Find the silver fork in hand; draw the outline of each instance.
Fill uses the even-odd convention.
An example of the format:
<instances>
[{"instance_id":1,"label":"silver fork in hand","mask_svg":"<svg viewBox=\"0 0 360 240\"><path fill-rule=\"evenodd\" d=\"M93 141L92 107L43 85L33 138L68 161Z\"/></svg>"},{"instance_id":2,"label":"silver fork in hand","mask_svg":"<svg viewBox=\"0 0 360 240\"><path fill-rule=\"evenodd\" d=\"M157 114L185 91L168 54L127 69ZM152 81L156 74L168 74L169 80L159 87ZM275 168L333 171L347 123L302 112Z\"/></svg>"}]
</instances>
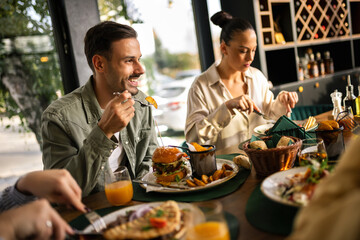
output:
<instances>
[{"instance_id":1,"label":"silver fork in hand","mask_svg":"<svg viewBox=\"0 0 360 240\"><path fill-rule=\"evenodd\" d=\"M87 213L85 213L85 216L91 224L96 232L98 233L105 229L106 228L106 224L103 218L98 214L94 211L90 209L87 207L85 207L85 209Z\"/></svg>"},{"instance_id":2,"label":"silver fork in hand","mask_svg":"<svg viewBox=\"0 0 360 240\"><path fill-rule=\"evenodd\" d=\"M149 104L144 103L139 100L132 97L133 100L139 103L141 107L149 107L153 104L147 103ZM113 95L117 95L117 96L121 94L120 92L114 92Z\"/></svg>"},{"instance_id":3,"label":"silver fork in hand","mask_svg":"<svg viewBox=\"0 0 360 240\"><path fill-rule=\"evenodd\" d=\"M266 116L262 113L259 112L255 110L253 112L258 115L263 117L263 119L268 120L272 120L270 118Z\"/></svg>"}]
</instances>

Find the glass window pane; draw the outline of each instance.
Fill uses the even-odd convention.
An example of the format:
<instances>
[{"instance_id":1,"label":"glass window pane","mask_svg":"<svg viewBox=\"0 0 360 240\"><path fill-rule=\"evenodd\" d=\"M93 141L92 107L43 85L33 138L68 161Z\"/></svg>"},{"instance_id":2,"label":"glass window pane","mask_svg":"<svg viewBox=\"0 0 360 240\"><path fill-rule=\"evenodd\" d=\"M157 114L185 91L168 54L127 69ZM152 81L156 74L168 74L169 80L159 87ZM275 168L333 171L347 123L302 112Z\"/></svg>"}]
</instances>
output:
<instances>
[{"instance_id":1,"label":"glass window pane","mask_svg":"<svg viewBox=\"0 0 360 240\"><path fill-rule=\"evenodd\" d=\"M208 8L209 15L210 27L212 38L214 51L215 59L216 61L221 59L220 46L220 37L221 29L220 27L213 24L210 19L216 12L221 11L221 9L220 0L207 0Z\"/></svg>"},{"instance_id":2,"label":"glass window pane","mask_svg":"<svg viewBox=\"0 0 360 240\"><path fill-rule=\"evenodd\" d=\"M47 0L19 0L15 1L5 0L1 2L0 15L0 106L1 122L0 129L2 138L0 138L0 162L1 166L0 177L7 177L16 180L12 175L24 174L29 171L43 169L42 164L40 147L41 137L40 129L41 121L41 115L45 108L63 92L62 81L60 71L58 54L56 52L52 30L52 26ZM4 180L6 185L8 181Z\"/></svg>"}]
</instances>

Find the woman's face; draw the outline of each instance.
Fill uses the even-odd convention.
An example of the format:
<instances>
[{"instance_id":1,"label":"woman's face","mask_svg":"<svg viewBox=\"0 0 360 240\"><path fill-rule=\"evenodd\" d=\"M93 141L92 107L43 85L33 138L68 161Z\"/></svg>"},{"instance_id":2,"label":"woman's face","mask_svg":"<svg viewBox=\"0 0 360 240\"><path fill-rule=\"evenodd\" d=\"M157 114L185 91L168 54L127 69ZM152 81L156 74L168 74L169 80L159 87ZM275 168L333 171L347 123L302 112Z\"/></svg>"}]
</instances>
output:
<instances>
[{"instance_id":1,"label":"woman's face","mask_svg":"<svg viewBox=\"0 0 360 240\"><path fill-rule=\"evenodd\" d=\"M224 59L230 67L237 71L244 72L249 69L250 65L254 59L255 53L257 46L257 40L256 35L254 30L249 29L242 32L238 32L234 34L233 39L229 41L229 45L226 45L224 41L221 44L221 50L224 55L223 61Z\"/></svg>"}]
</instances>

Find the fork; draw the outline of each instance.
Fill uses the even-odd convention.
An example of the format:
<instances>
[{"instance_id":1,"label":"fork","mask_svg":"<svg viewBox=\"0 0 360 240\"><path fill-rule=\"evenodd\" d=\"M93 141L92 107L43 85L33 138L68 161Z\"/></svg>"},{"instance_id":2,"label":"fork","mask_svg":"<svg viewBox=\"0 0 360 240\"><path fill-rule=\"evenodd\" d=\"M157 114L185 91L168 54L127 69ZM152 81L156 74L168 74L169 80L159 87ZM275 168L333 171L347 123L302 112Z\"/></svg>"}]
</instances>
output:
<instances>
[{"instance_id":1,"label":"fork","mask_svg":"<svg viewBox=\"0 0 360 240\"><path fill-rule=\"evenodd\" d=\"M262 119L268 120L272 120L270 118L266 116L262 113L261 113L256 110L253 111L253 112L258 115L262 117L264 118Z\"/></svg>"},{"instance_id":2,"label":"fork","mask_svg":"<svg viewBox=\"0 0 360 240\"><path fill-rule=\"evenodd\" d=\"M153 104L147 103L149 104L144 103L139 100L132 97L133 100L139 103L141 107L149 107ZM117 95L117 96L121 94L120 92L113 92L113 95Z\"/></svg>"},{"instance_id":3,"label":"fork","mask_svg":"<svg viewBox=\"0 0 360 240\"><path fill-rule=\"evenodd\" d=\"M149 103L148 104L144 103L137 99L133 98L133 100L139 103L141 107L149 107L153 105Z\"/></svg>"},{"instance_id":4,"label":"fork","mask_svg":"<svg viewBox=\"0 0 360 240\"><path fill-rule=\"evenodd\" d=\"M105 222L104 220L99 214L92 210L87 207L85 207L85 209L87 213L85 213L85 216L87 219L91 224L96 232L98 233L105 229L107 227Z\"/></svg>"}]
</instances>

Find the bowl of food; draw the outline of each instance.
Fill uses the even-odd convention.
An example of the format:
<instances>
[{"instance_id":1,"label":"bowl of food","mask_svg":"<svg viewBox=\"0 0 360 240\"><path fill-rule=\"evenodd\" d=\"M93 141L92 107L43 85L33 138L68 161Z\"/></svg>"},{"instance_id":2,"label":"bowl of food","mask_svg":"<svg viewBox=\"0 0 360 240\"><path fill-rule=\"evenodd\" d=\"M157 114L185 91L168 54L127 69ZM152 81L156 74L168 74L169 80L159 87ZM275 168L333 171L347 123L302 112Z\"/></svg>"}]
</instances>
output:
<instances>
[{"instance_id":1,"label":"bowl of food","mask_svg":"<svg viewBox=\"0 0 360 240\"><path fill-rule=\"evenodd\" d=\"M333 120L326 120L328 121L323 121L319 123L319 127L316 129L315 134L316 132L316 137L323 139L327 153L327 154L329 158L336 158L341 154L344 149L344 140L343 133L344 127L339 125L337 121Z\"/></svg>"},{"instance_id":2,"label":"bowl of food","mask_svg":"<svg viewBox=\"0 0 360 240\"><path fill-rule=\"evenodd\" d=\"M298 138L290 136L285 136L287 137L282 139L292 140L292 144L288 145L288 143L282 141L281 145L280 142L273 148L266 148L266 145L260 141L255 141L260 143L255 145L253 141L252 143L249 141L243 144L243 149L246 153L251 161L258 176L268 176L276 172L289 169L293 167L297 154L301 146L302 141ZM265 137L259 137L264 142L271 140L272 136Z\"/></svg>"},{"instance_id":3,"label":"bowl of food","mask_svg":"<svg viewBox=\"0 0 360 240\"><path fill-rule=\"evenodd\" d=\"M194 146L195 150L193 149L194 150L189 149L190 163L193 177L200 178L204 175L209 176L213 174L217 170L216 157L215 153L216 149L214 145L201 145L194 143L191 144Z\"/></svg>"}]
</instances>

